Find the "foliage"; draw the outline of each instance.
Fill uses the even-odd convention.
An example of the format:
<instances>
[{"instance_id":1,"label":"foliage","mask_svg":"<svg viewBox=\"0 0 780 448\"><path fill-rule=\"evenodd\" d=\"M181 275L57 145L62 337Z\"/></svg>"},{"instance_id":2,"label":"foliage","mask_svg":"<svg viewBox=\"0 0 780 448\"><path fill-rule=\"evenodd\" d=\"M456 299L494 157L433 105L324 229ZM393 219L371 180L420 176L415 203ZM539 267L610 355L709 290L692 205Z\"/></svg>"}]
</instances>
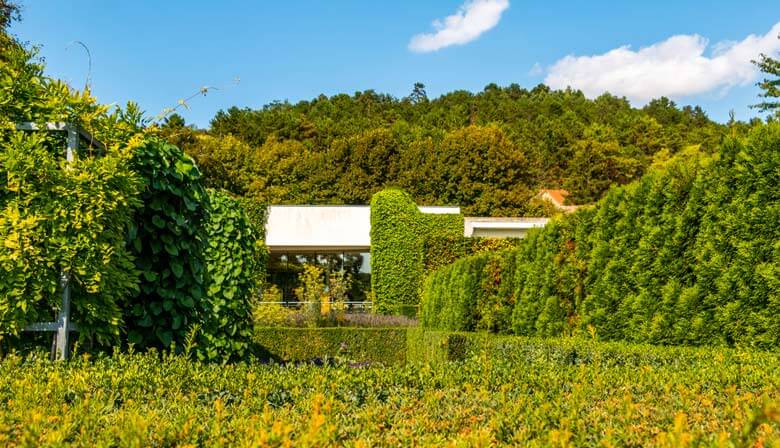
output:
<instances>
[{"instance_id":1,"label":"foliage","mask_svg":"<svg viewBox=\"0 0 780 448\"><path fill-rule=\"evenodd\" d=\"M7 51L9 51L10 47L17 44L13 38L7 34L7 29L13 21L20 19L20 7L15 1L9 0L0 0L0 60L2 60Z\"/></svg>"},{"instance_id":2,"label":"foliage","mask_svg":"<svg viewBox=\"0 0 780 448\"><path fill-rule=\"evenodd\" d=\"M282 294L278 287L272 284L263 285L261 300L255 299L252 304L252 321L254 327L278 327L292 325L294 310L285 306L281 303L283 299Z\"/></svg>"},{"instance_id":3,"label":"foliage","mask_svg":"<svg viewBox=\"0 0 780 448\"><path fill-rule=\"evenodd\" d=\"M570 339L544 340L511 337L489 338L461 335L458 352L464 354L464 361L386 366L314 365L306 363L284 366L239 363L222 366L191 361L178 355L121 354L93 359L83 356L65 364L11 355L0 361L0 443L4 446L305 446L641 446L776 446L780 432L778 383L780 364L775 354L725 349L694 349L595 343Z\"/></svg>"},{"instance_id":4,"label":"foliage","mask_svg":"<svg viewBox=\"0 0 780 448\"><path fill-rule=\"evenodd\" d=\"M757 84L762 91L759 96L764 99L761 103L752 106L762 112L773 111L780 118L780 61L762 53L759 60L753 62L761 72L768 76L762 80ZM780 34L777 38L780 39Z\"/></svg>"},{"instance_id":5,"label":"foliage","mask_svg":"<svg viewBox=\"0 0 780 448\"><path fill-rule=\"evenodd\" d=\"M248 196L242 200L253 216L251 224L236 201L215 192L205 193L197 166L182 151L157 137L163 131L143 128L147 122L135 104L110 112L86 91L79 92L43 75L43 64L33 51L14 43L0 59L0 124L5 128L21 122L65 122L83 127L108 147L97 157L93 151L79 151L73 163L62 161L65 142L63 133L41 132L22 134L9 131L0 132L0 205L4 210L0 233L8 263L3 263L2 300L9 304L0 319L3 333L16 333L26 322L50 320L60 300L59 276L61 268L70 276L73 289L73 320L78 324L81 338L102 343L116 343L121 328L127 331L128 341L141 346L169 347L173 343L180 348L185 335L198 326L198 353L208 359L246 357L251 333L248 301L262 278L267 254L258 236L264 235L265 204ZM173 116L167 128L177 127Z\"/></svg>"},{"instance_id":6,"label":"foliage","mask_svg":"<svg viewBox=\"0 0 780 448\"><path fill-rule=\"evenodd\" d=\"M266 203L253 196L245 196L237 198L240 203L240 206L246 214L249 221L253 227L253 228L258 240L262 241L265 239L265 235L268 211L268 207Z\"/></svg>"},{"instance_id":7,"label":"foliage","mask_svg":"<svg viewBox=\"0 0 780 448\"><path fill-rule=\"evenodd\" d=\"M660 164L636 183L610 190L596 206L554 219L543 229L531 232L516 250L496 254L492 265L481 255L465 258L428 276L423 296L423 324L431 328L473 330L485 314L479 300L499 305L497 310L512 310L511 331L522 335L549 336L571 334L594 334L601 339L673 344L701 344L780 347L780 327L775 317L780 311L780 254L777 243L780 239L780 198L777 187L780 183L780 124L757 126L746 139L727 139L713 158L691 148ZM509 331L506 320L487 326L494 331Z\"/></svg>"},{"instance_id":8,"label":"foliage","mask_svg":"<svg viewBox=\"0 0 780 448\"><path fill-rule=\"evenodd\" d=\"M361 312L350 312L339 315L335 320L335 325L341 327L414 327L418 325L418 320L404 315L384 315L371 312L359 313Z\"/></svg>"},{"instance_id":9,"label":"foliage","mask_svg":"<svg viewBox=\"0 0 780 448\"><path fill-rule=\"evenodd\" d=\"M203 226L207 217L207 194L200 181L200 174L192 159L176 147L154 137L135 140L130 148L132 156L132 168L144 179L145 187L141 198L145 206L136 213L130 233L130 246L136 258L136 265L142 274L139 294L131 298L125 310L125 322L128 328L128 341L139 346L168 348L173 344L180 345L190 325L199 321L207 284L204 262Z\"/></svg>"},{"instance_id":10,"label":"foliage","mask_svg":"<svg viewBox=\"0 0 780 448\"><path fill-rule=\"evenodd\" d=\"M381 313L393 312L395 306L415 304L417 300L417 288L422 270L422 253L419 249L416 221L419 211L409 195L401 190L391 189L377 193L371 200L371 255L372 273L371 277L372 289L375 295L375 309Z\"/></svg>"},{"instance_id":11,"label":"foliage","mask_svg":"<svg viewBox=\"0 0 780 448\"><path fill-rule=\"evenodd\" d=\"M2 146L0 153L0 289L0 332L16 334L28 323L53 320L53 311L59 308L61 300L60 273L68 276L72 291L73 318L79 325L81 340L94 338L101 343L116 342L121 324L121 310L126 296L138 291L138 273L133 264L133 258L125 246L127 223L139 204L140 180L130 169L127 154L113 153L101 158L79 158L67 163L62 155L64 147L52 146L45 135L14 133Z\"/></svg>"},{"instance_id":12,"label":"foliage","mask_svg":"<svg viewBox=\"0 0 780 448\"><path fill-rule=\"evenodd\" d=\"M370 328L348 327L324 328L265 328L257 327L255 331L255 340L261 357L285 362L294 361L308 362L318 359L338 358L355 362L368 362L388 365L405 363L406 357L406 349L407 337L405 328Z\"/></svg>"},{"instance_id":13,"label":"foliage","mask_svg":"<svg viewBox=\"0 0 780 448\"><path fill-rule=\"evenodd\" d=\"M632 108L627 100L609 95L590 100L577 90L553 91L542 85L528 90L514 84L501 88L492 83L479 92L454 91L429 100L422 85L416 85L409 97L400 99L370 91L319 97L297 103L275 102L257 110L233 108L216 113L209 131L196 132L180 125L171 135L200 164L207 186L225 188L238 195L256 196L271 204L368 204L374 194L388 187L403 187L418 204L459 204L467 215L516 216L534 214L540 207L529 202L538 188L569 188L573 198L585 202L598 199L613 184L624 184L640 177L647 169L654 155L662 150L674 154L691 144L701 144L704 152L713 150L727 128L709 120L700 107L679 107L667 98L655 99L642 109Z\"/></svg>"},{"instance_id":14,"label":"foliage","mask_svg":"<svg viewBox=\"0 0 780 448\"><path fill-rule=\"evenodd\" d=\"M425 264L424 244L429 238L462 236L463 216L458 214L425 214L421 213L409 194L399 189L387 189L374 195L371 204L371 238L372 290L375 295L375 310L381 313L403 312L404 307L417 306Z\"/></svg>"},{"instance_id":15,"label":"foliage","mask_svg":"<svg viewBox=\"0 0 780 448\"><path fill-rule=\"evenodd\" d=\"M304 303L305 314L307 322L312 326L316 326L318 322L322 319L322 303L327 294L324 278L324 269L318 265L310 264L305 264L302 271L299 275L299 280L300 286L294 289L295 294L298 301Z\"/></svg>"},{"instance_id":16,"label":"foliage","mask_svg":"<svg viewBox=\"0 0 780 448\"><path fill-rule=\"evenodd\" d=\"M252 313L252 319L254 327L286 327L293 326L296 322L295 318L296 311L279 303L266 303L258 302L253 304Z\"/></svg>"},{"instance_id":17,"label":"foliage","mask_svg":"<svg viewBox=\"0 0 780 448\"><path fill-rule=\"evenodd\" d=\"M133 168L145 178L146 188L142 196L146 207L137 213L130 234L130 245L137 257L136 264L142 273L141 292L131 299L125 311L129 342L143 347L180 348L184 338L192 325L198 324L198 355L209 360L227 360L248 356L251 331L250 301L264 275L266 251L257 239L256 226L248 219L239 202L220 192L203 188L199 172L193 161L176 147L155 137L146 137L131 144Z\"/></svg>"},{"instance_id":18,"label":"foliage","mask_svg":"<svg viewBox=\"0 0 780 448\"><path fill-rule=\"evenodd\" d=\"M426 279L421 300L421 321L423 326L427 328L457 330L475 330L480 316L478 312L479 304L485 300L482 276L491 254L480 254L458 260L444 270L435 273ZM444 282L438 278L443 275L448 279Z\"/></svg>"},{"instance_id":19,"label":"foliage","mask_svg":"<svg viewBox=\"0 0 780 448\"><path fill-rule=\"evenodd\" d=\"M351 278L349 274L343 271L337 271L328 273L327 289L327 293L323 298L322 313L328 316L329 320L335 319L342 315L346 307L345 302L348 301L348 294L351 288Z\"/></svg>"},{"instance_id":20,"label":"foliage","mask_svg":"<svg viewBox=\"0 0 780 448\"><path fill-rule=\"evenodd\" d=\"M458 259L474 254L489 252L494 252L512 248L518 244L520 240L512 238L469 237L450 235L434 235L427 238L424 242L424 261L426 274L452 263Z\"/></svg>"},{"instance_id":21,"label":"foliage","mask_svg":"<svg viewBox=\"0 0 780 448\"><path fill-rule=\"evenodd\" d=\"M250 324L251 298L255 296L258 286L258 270L262 271L262 258L258 257L254 229L239 203L224 193L213 190L207 190L209 200L207 218L205 222L204 242L205 282L206 295L197 306L201 309L199 346L203 348L198 354L206 360L244 359L249 353L252 330Z\"/></svg>"}]
</instances>

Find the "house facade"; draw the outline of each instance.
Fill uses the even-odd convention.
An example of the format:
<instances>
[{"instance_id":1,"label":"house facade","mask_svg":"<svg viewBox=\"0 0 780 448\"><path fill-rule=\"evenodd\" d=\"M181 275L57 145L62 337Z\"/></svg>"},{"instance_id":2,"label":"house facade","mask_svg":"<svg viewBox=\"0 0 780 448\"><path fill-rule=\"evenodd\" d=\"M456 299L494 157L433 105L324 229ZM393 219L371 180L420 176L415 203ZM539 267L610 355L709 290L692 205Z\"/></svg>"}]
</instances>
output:
<instances>
[{"instance_id":1,"label":"house facade","mask_svg":"<svg viewBox=\"0 0 780 448\"><path fill-rule=\"evenodd\" d=\"M304 264L319 264L327 271L345 270L352 277L353 287L350 296L355 301L365 300L366 292L370 290L371 262L371 206L319 206L309 205L297 206L275 205L269 207L266 229L266 245L270 253L269 280L280 288L285 300L294 300L294 289L297 284L297 276ZM463 237L474 237L523 238L530 229L542 227L548 222L547 218L527 218L463 217ZM422 214L447 214L460 215L460 208L448 206L417 206Z\"/></svg>"}]
</instances>

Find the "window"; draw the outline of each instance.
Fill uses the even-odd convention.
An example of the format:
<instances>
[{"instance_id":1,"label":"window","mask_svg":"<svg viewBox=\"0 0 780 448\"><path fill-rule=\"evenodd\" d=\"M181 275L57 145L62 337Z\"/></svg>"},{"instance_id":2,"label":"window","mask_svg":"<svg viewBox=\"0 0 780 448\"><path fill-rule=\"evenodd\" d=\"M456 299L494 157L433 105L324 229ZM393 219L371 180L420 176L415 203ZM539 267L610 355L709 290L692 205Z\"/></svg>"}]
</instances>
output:
<instances>
[{"instance_id":1,"label":"window","mask_svg":"<svg viewBox=\"0 0 780 448\"><path fill-rule=\"evenodd\" d=\"M324 268L326 274L335 272L344 271L348 274L351 280L351 286L349 294L349 301L366 301L366 295L370 288L370 252L334 252L330 253L308 253L304 254L284 253L273 253L270 257L268 269L268 281L281 289L284 301L297 301L294 291L299 285L298 278L304 264L315 264Z\"/></svg>"}]
</instances>

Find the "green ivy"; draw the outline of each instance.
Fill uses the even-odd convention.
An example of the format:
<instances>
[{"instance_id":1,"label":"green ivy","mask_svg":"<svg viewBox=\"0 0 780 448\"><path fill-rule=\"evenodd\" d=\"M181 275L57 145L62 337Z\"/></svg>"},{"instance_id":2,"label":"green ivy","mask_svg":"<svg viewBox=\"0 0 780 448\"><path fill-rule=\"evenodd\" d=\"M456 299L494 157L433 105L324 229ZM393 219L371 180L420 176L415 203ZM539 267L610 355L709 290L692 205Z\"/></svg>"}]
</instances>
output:
<instances>
[{"instance_id":1,"label":"green ivy","mask_svg":"<svg viewBox=\"0 0 780 448\"><path fill-rule=\"evenodd\" d=\"M208 216L205 225L205 233L206 297L201 303L203 315L199 330L199 355L206 360L221 360L240 359L249 354L252 332L250 300L257 289L258 270L262 271L262 246L258 247L254 228L239 203L226 194L213 190L208 190L209 199Z\"/></svg>"},{"instance_id":2,"label":"green ivy","mask_svg":"<svg viewBox=\"0 0 780 448\"><path fill-rule=\"evenodd\" d=\"M399 189L387 189L374 194L371 203L371 239L372 289L376 298L376 309L383 313L395 313L413 310L419 302L420 292L425 269L425 243L429 238L462 236L463 228L463 216L459 214L444 214L438 215L421 213L409 194Z\"/></svg>"},{"instance_id":3,"label":"green ivy","mask_svg":"<svg viewBox=\"0 0 780 448\"><path fill-rule=\"evenodd\" d=\"M130 299L125 309L125 320L128 330L128 342L144 347L153 346L167 348L172 344L180 345L190 326L199 321L200 303L204 296L206 283L203 258L203 222L206 217L208 196L202 185L199 171L192 160L177 147L155 137L148 137L131 144L132 168L144 179L145 187L141 199L144 205L135 215L129 236L129 246L136 258L136 265L141 273L141 287L139 293Z\"/></svg>"}]
</instances>

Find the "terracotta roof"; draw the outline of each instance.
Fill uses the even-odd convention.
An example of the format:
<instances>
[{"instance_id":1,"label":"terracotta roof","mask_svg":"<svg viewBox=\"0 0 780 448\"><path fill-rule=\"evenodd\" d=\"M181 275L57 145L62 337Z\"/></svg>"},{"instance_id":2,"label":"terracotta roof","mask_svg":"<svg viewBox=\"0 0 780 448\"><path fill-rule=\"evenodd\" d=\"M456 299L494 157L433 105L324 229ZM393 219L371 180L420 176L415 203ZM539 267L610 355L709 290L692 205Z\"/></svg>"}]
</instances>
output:
<instances>
[{"instance_id":1,"label":"terracotta roof","mask_svg":"<svg viewBox=\"0 0 780 448\"><path fill-rule=\"evenodd\" d=\"M565 198L570 194L567 190L559 189L542 189L539 194L542 195L546 194L557 206L564 206Z\"/></svg>"}]
</instances>

